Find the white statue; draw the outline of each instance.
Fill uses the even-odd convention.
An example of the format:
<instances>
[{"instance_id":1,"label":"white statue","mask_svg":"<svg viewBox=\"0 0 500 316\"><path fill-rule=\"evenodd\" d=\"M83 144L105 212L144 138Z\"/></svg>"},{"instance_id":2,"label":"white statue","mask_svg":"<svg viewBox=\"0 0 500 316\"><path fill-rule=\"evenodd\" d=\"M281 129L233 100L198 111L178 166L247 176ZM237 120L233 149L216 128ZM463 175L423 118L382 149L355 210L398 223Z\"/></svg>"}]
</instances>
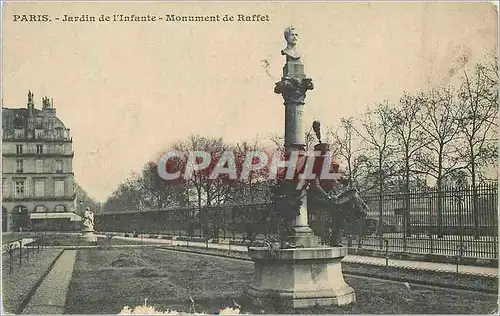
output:
<instances>
[{"instance_id":1,"label":"white statue","mask_svg":"<svg viewBox=\"0 0 500 316\"><path fill-rule=\"evenodd\" d=\"M281 54L287 56L287 62L290 61L299 61L301 57L301 55L296 46L297 46L299 36L296 30L293 26L289 26L291 27L286 28L284 32L284 36L287 43L287 44L286 48L281 51Z\"/></svg>"},{"instance_id":2,"label":"white statue","mask_svg":"<svg viewBox=\"0 0 500 316\"><path fill-rule=\"evenodd\" d=\"M84 229L93 231L94 229L94 214L90 209L88 206L85 210L83 225L84 225Z\"/></svg>"}]
</instances>

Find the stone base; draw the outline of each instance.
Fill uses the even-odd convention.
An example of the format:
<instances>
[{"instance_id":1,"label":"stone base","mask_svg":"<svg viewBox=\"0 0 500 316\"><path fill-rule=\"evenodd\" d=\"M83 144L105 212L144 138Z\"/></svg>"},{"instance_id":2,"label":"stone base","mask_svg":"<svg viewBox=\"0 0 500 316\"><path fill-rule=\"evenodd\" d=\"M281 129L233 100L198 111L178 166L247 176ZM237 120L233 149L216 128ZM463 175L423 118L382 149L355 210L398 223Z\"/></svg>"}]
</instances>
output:
<instances>
[{"instance_id":1,"label":"stone base","mask_svg":"<svg viewBox=\"0 0 500 316\"><path fill-rule=\"evenodd\" d=\"M285 237L286 241L292 242L296 247L305 248L313 248L319 246L318 237L314 233L312 229L308 226L296 226L292 228L292 235Z\"/></svg>"},{"instance_id":2,"label":"stone base","mask_svg":"<svg viewBox=\"0 0 500 316\"><path fill-rule=\"evenodd\" d=\"M97 238L95 234L94 236L94 231L82 231L82 233L81 237L84 241L89 242L96 242L97 240Z\"/></svg>"},{"instance_id":3,"label":"stone base","mask_svg":"<svg viewBox=\"0 0 500 316\"><path fill-rule=\"evenodd\" d=\"M324 248L303 248L276 250L274 255L266 248L253 248L249 249L249 255L255 263L254 279L251 285L245 290L245 294L257 305L264 306L279 306L297 308L304 308L318 305L322 306L331 305L345 305L356 301L355 291L344 280L341 268L341 261L347 254L347 248Z\"/></svg>"}]
</instances>

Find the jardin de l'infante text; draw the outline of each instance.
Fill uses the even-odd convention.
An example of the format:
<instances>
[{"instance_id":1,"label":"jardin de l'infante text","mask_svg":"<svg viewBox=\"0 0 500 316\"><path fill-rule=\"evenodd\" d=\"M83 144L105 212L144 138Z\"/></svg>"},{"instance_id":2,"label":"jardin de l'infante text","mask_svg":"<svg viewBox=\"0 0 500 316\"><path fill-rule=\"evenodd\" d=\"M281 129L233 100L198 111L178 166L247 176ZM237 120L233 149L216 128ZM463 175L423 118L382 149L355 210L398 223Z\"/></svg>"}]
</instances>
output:
<instances>
[{"instance_id":1,"label":"jardin de l'infante text","mask_svg":"<svg viewBox=\"0 0 500 316\"><path fill-rule=\"evenodd\" d=\"M60 16L52 16L45 14L15 14L13 17L14 22L49 22L53 21L66 22L156 22L160 21L171 22L269 22L270 18L269 14L226 14L204 15L179 15L175 14L155 15L117 14L107 15L103 14L99 15L94 15L84 14L76 15L64 14Z\"/></svg>"}]
</instances>

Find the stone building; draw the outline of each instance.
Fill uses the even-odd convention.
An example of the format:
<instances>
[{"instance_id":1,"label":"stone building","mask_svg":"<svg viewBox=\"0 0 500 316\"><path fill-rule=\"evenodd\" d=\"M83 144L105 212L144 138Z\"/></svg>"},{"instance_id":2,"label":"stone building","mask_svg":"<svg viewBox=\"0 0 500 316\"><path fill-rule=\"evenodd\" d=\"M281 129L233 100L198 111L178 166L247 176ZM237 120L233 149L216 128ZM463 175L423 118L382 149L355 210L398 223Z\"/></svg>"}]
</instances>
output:
<instances>
[{"instance_id":1,"label":"stone building","mask_svg":"<svg viewBox=\"0 0 500 316\"><path fill-rule=\"evenodd\" d=\"M34 96L30 90L26 108L2 108L2 126L3 130L2 159L2 231L12 231L73 230L79 227L81 218L76 213L76 200L74 178L72 163L74 155L70 131L56 115L56 110L50 100L46 97L42 98L42 109L35 109Z\"/></svg>"}]
</instances>

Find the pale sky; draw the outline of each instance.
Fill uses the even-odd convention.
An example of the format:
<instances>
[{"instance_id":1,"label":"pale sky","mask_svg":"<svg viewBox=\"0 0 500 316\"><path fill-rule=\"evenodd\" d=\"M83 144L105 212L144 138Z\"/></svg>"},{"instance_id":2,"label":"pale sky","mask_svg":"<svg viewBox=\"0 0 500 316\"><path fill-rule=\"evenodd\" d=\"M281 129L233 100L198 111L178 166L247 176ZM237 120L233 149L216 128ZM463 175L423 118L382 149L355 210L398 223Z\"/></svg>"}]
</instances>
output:
<instances>
[{"instance_id":1,"label":"pale sky","mask_svg":"<svg viewBox=\"0 0 500 316\"><path fill-rule=\"evenodd\" d=\"M39 109L42 96L53 97L58 116L71 130L75 154L73 166L76 180L93 198L102 201L125 179L168 148L173 141L187 138L190 133L222 137L230 143L257 137L264 140L274 133L282 134L284 130L284 109L281 96L273 94L274 82L280 79L284 58L279 51L285 47L282 30L292 23L299 31L299 47L304 56L305 71L313 80L316 89L307 93L305 115L306 127L318 118L324 126L337 125L340 118L362 112L366 107L385 100L397 101L404 91L416 92L456 82L462 71L496 51L498 43L497 10L491 3L202 3L89 3L6 3L3 8L3 86L3 107L26 107L28 89L33 92ZM270 22L60 22L13 22L13 14L48 14L53 18L57 16L89 14L94 16L118 14L154 15L269 14ZM271 78L262 66L263 58L270 63Z\"/></svg>"}]
</instances>

